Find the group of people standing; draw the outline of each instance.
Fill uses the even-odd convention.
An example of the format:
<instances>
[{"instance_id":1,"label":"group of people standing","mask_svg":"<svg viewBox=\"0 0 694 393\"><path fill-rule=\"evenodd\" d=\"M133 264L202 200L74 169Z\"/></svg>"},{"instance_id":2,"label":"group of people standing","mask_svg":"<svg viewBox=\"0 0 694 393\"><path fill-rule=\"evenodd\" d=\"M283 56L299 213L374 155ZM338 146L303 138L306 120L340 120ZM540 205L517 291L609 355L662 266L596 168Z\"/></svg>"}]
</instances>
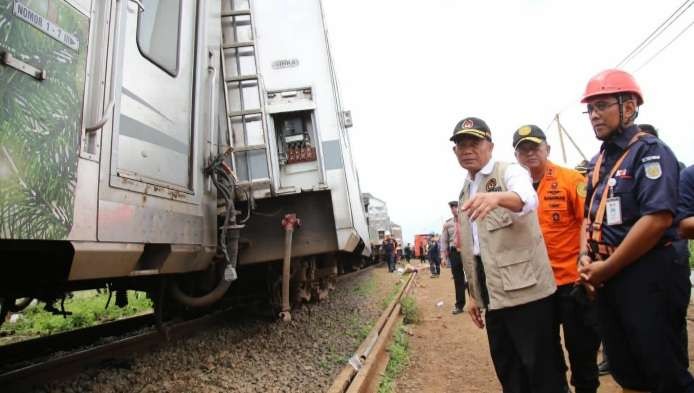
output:
<instances>
[{"instance_id":1,"label":"group of people standing","mask_svg":"<svg viewBox=\"0 0 694 393\"><path fill-rule=\"evenodd\" d=\"M614 378L626 392L694 392L694 380L688 370L685 316L690 294L688 256L682 256L682 239L694 237L694 166L680 171L677 160L668 146L645 127L634 124L644 97L634 78L623 70L609 69L590 79L582 99L596 137L603 142L599 152L588 165L586 174L552 163L548 158L550 151L544 132L534 124L517 128L512 141L517 164L493 160L492 132L484 120L467 116L456 125L451 139L456 160L468 172L458 201L449 203L453 216L442 228L441 256L450 264L455 282L456 297L455 314L467 309L475 325L486 330L495 371L505 393L547 393L570 392L569 381L578 393L595 393L599 387L597 353L602 340ZM560 328L562 328L572 378L567 382ZM466 306L465 293L466 283L470 297Z\"/></svg>"}]
</instances>

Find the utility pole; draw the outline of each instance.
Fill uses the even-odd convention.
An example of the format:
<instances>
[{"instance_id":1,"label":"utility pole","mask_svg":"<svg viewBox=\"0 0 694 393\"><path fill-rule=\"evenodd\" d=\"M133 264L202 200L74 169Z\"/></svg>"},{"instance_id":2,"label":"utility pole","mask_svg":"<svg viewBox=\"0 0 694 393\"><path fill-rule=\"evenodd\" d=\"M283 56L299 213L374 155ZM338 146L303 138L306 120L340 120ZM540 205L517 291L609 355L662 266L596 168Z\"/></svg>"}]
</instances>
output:
<instances>
[{"instance_id":1,"label":"utility pole","mask_svg":"<svg viewBox=\"0 0 694 393\"><path fill-rule=\"evenodd\" d=\"M564 140L564 136L566 136L575 149L578 151L583 160L587 160L585 155L577 144L566 129L562 126L558 112L555 116L554 121L557 125L560 142L562 153L563 160L566 165L567 161L567 158L565 145Z\"/></svg>"},{"instance_id":2,"label":"utility pole","mask_svg":"<svg viewBox=\"0 0 694 393\"><path fill-rule=\"evenodd\" d=\"M565 146L563 136L562 127L560 123L559 116L558 112L555 116L555 120L557 124L558 131L562 153L563 160L565 164L567 163L567 159Z\"/></svg>"}]
</instances>

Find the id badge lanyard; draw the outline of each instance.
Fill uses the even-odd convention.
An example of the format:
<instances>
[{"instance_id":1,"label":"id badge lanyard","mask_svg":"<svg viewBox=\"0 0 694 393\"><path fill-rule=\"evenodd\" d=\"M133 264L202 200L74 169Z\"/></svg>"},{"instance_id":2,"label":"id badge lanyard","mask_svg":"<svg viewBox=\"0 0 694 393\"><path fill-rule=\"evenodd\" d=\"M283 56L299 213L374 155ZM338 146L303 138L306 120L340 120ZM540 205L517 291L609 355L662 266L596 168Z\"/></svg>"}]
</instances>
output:
<instances>
[{"instance_id":1,"label":"id badge lanyard","mask_svg":"<svg viewBox=\"0 0 694 393\"><path fill-rule=\"evenodd\" d=\"M639 131L631 140L626 149L612 167L607 176L607 183L601 196L596 214L591 226L590 239L597 242L602 242L602 225L605 218L607 225L617 225L622 224L621 199L614 196L614 187L616 183L614 176L617 170L622 164L635 142L642 136L647 134ZM596 194L596 187L599 183L599 174L604 157L605 152L603 151L596 162L592 177L593 194L589 205L591 210L593 206Z\"/></svg>"},{"instance_id":2,"label":"id badge lanyard","mask_svg":"<svg viewBox=\"0 0 694 393\"><path fill-rule=\"evenodd\" d=\"M621 199L620 197L614 197L614 187L616 184L616 179L612 176L607 182L609 195L606 202L606 221L607 225L618 225L622 224Z\"/></svg>"}]
</instances>

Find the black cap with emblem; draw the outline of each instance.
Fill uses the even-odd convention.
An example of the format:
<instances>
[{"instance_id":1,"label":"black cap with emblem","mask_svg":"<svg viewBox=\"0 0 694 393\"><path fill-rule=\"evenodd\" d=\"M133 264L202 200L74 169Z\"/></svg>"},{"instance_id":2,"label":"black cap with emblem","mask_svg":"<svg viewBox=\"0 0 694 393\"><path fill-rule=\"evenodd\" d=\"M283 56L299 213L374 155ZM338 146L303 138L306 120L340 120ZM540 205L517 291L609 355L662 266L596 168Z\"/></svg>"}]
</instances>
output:
<instances>
[{"instance_id":1,"label":"black cap with emblem","mask_svg":"<svg viewBox=\"0 0 694 393\"><path fill-rule=\"evenodd\" d=\"M546 136L542 130L538 126L534 125L525 125L520 127L514 132L513 139L513 144L514 150L517 149L519 144L526 141L535 142L533 143L539 144L546 141Z\"/></svg>"},{"instance_id":2,"label":"black cap with emblem","mask_svg":"<svg viewBox=\"0 0 694 393\"><path fill-rule=\"evenodd\" d=\"M470 135L491 141L491 132L487 124L481 119L474 117L467 117L458 122L454 129L453 136L449 139L454 142L466 135Z\"/></svg>"}]
</instances>

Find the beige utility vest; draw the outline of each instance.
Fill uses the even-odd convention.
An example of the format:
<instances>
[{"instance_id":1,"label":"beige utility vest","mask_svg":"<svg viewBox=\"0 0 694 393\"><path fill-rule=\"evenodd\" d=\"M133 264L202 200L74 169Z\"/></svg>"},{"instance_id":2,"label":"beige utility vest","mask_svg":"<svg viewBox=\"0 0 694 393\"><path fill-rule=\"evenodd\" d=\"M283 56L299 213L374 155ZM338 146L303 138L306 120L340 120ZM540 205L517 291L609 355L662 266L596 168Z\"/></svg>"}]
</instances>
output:
<instances>
[{"instance_id":1,"label":"beige utility vest","mask_svg":"<svg viewBox=\"0 0 694 393\"><path fill-rule=\"evenodd\" d=\"M477 225L480 253L484 268L489 299L488 309L493 310L516 306L544 298L554 293L556 286L545 244L535 211L520 216L507 209L499 207L490 212L482 221L478 219ZM468 215L460 211L459 216L461 251L465 273L469 279L470 293L481 308L483 304L473 249L473 237L471 224ZM509 163L497 162L489 175L483 176L477 192L503 192L507 190L503 175ZM466 179L459 200L460 207L470 198L470 180Z\"/></svg>"}]
</instances>

